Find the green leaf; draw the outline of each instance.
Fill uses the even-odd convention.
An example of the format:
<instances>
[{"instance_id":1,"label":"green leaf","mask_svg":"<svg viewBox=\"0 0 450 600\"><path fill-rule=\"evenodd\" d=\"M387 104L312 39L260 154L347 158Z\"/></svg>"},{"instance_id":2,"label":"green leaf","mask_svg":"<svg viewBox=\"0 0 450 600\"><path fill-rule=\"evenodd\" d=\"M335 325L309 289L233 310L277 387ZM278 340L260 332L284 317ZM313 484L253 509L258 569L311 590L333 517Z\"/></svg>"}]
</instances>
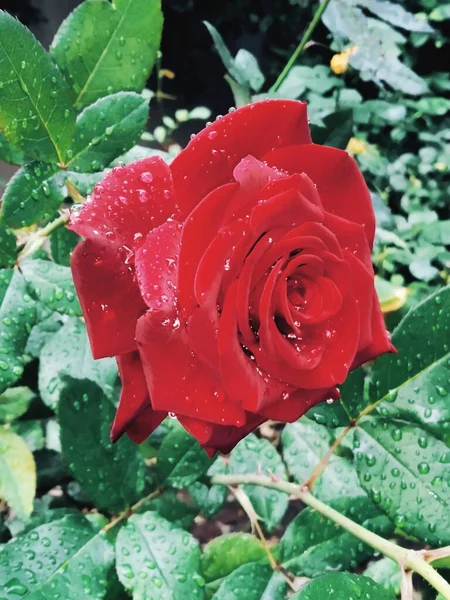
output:
<instances>
[{"instance_id":1,"label":"green leaf","mask_svg":"<svg viewBox=\"0 0 450 600\"><path fill-rule=\"evenodd\" d=\"M303 483L311 476L315 467L326 454L332 443L331 434L326 428L305 418L303 418L295 423L288 424L282 432L283 457L289 471L298 483ZM323 473L314 484L313 492L316 496L324 501L328 501L345 496L350 497L361 495L365 496L364 492L360 487L354 466L349 459L333 454L330 459Z\"/></svg>"},{"instance_id":2,"label":"green leaf","mask_svg":"<svg viewBox=\"0 0 450 600\"><path fill-rule=\"evenodd\" d=\"M314 142L318 144L344 149L346 148L353 132L353 109L346 109L337 111L329 115L323 119L323 127L315 126L311 127L311 132Z\"/></svg>"},{"instance_id":3,"label":"green leaf","mask_svg":"<svg viewBox=\"0 0 450 600\"><path fill-rule=\"evenodd\" d=\"M70 268L62 266L47 260L37 259L34 260L30 259L21 262L21 271L26 281L28 289L31 295L37 299L53 311L70 316L81 316L81 310L76 293Z\"/></svg>"},{"instance_id":4,"label":"green leaf","mask_svg":"<svg viewBox=\"0 0 450 600\"><path fill-rule=\"evenodd\" d=\"M138 447L124 436L114 445L110 442L109 429L115 415L115 407L96 384L91 381L66 378L58 411L62 451L70 470L87 495L93 500L96 507L118 511L134 503L144 490L144 473L145 463Z\"/></svg>"},{"instance_id":5,"label":"green leaf","mask_svg":"<svg viewBox=\"0 0 450 600\"><path fill-rule=\"evenodd\" d=\"M36 318L36 310L35 303L27 293L25 281L17 269L13 274L0 307L0 394L15 383L21 377L24 367L24 352L28 337Z\"/></svg>"},{"instance_id":6,"label":"green leaf","mask_svg":"<svg viewBox=\"0 0 450 600\"><path fill-rule=\"evenodd\" d=\"M382 585L395 596L400 595L401 585L401 572L398 563L386 557L384 557L379 560L370 564L365 570L363 574L378 583Z\"/></svg>"},{"instance_id":7,"label":"green leaf","mask_svg":"<svg viewBox=\"0 0 450 600\"><path fill-rule=\"evenodd\" d=\"M99 99L93 104L84 109L77 119L72 146L70 152L71 158L67 166L72 170L86 172L102 170L110 164L113 159L132 148L139 139L145 127L148 118L149 110L148 100L133 92L121 92Z\"/></svg>"},{"instance_id":8,"label":"green leaf","mask_svg":"<svg viewBox=\"0 0 450 600\"><path fill-rule=\"evenodd\" d=\"M189 529L191 527L195 517L198 513L195 507L187 504L178 498L174 490L168 490L163 493L141 504L135 513L141 513L149 511L157 512L161 517L169 521L178 527L185 529Z\"/></svg>"},{"instance_id":9,"label":"green leaf","mask_svg":"<svg viewBox=\"0 0 450 600\"><path fill-rule=\"evenodd\" d=\"M406 30L415 32L432 33L434 32L433 28L425 21L417 17L409 12L399 4L385 0L358 0L358 4L366 8L375 15L381 19L390 23L395 26Z\"/></svg>"},{"instance_id":10,"label":"green leaf","mask_svg":"<svg viewBox=\"0 0 450 600\"><path fill-rule=\"evenodd\" d=\"M228 492L226 486L214 485L208 485L201 481L197 481L188 486L188 492L194 504L204 517L209 518L219 511L226 500ZM224 474L228 473L228 467L224 460L219 456L206 472L209 477L215 475Z\"/></svg>"},{"instance_id":11,"label":"green leaf","mask_svg":"<svg viewBox=\"0 0 450 600\"><path fill-rule=\"evenodd\" d=\"M132 592L133 600L147 600L184 598L191 600L200 600L204 598L204 579L199 575L200 563L200 551L198 543L190 534L177 528L154 512L147 512L140 515L133 515L119 532L116 540L117 572L118 576L125 589Z\"/></svg>"},{"instance_id":12,"label":"green leaf","mask_svg":"<svg viewBox=\"0 0 450 600\"><path fill-rule=\"evenodd\" d=\"M395 596L393 595L382 586L378 584L366 577L349 573L333 573L324 575L308 583L297 593L292 596L290 600L323 600L327 598L345 599L362 598L365 600L395 600Z\"/></svg>"},{"instance_id":13,"label":"green leaf","mask_svg":"<svg viewBox=\"0 0 450 600\"><path fill-rule=\"evenodd\" d=\"M0 224L0 267L9 267L14 265L16 260L17 253L17 249L16 238L13 232L2 224Z\"/></svg>"},{"instance_id":14,"label":"green leaf","mask_svg":"<svg viewBox=\"0 0 450 600\"><path fill-rule=\"evenodd\" d=\"M92 193L95 185L101 181L106 175L107 171L100 172L96 173L78 173L71 171L67 171L66 176L66 180L73 184L76 189L82 196L86 197Z\"/></svg>"},{"instance_id":15,"label":"green leaf","mask_svg":"<svg viewBox=\"0 0 450 600\"><path fill-rule=\"evenodd\" d=\"M360 422L355 434L354 443L357 469L361 484L376 504L387 514L397 527L429 544L437 546L450 544L450 500L448 475L448 465L450 461L450 451L445 444L420 428L402 421L366 417Z\"/></svg>"},{"instance_id":16,"label":"green leaf","mask_svg":"<svg viewBox=\"0 0 450 600\"><path fill-rule=\"evenodd\" d=\"M201 572L206 582L212 582L226 577L239 567L245 564L266 559L267 557L264 547L260 540L251 534L237 532L220 536L214 539L205 545L201 559Z\"/></svg>"},{"instance_id":17,"label":"green leaf","mask_svg":"<svg viewBox=\"0 0 450 600\"><path fill-rule=\"evenodd\" d=\"M360 540L314 510L307 508L301 512L288 526L280 542L280 561L285 569L297 576L317 577L328 570L334 570L353 569L374 555L375 551L370 546L363 544ZM367 497L348 497L334 500L329 504L337 511L347 516L367 529L383 536L391 536L394 530L394 526Z\"/></svg>"},{"instance_id":18,"label":"green leaf","mask_svg":"<svg viewBox=\"0 0 450 600\"><path fill-rule=\"evenodd\" d=\"M9 182L4 192L1 215L4 222L9 226L18 228L31 225L41 220L52 217L65 197L64 183L64 176L57 165L35 162L29 164L18 170Z\"/></svg>"},{"instance_id":19,"label":"green leaf","mask_svg":"<svg viewBox=\"0 0 450 600\"><path fill-rule=\"evenodd\" d=\"M0 160L15 165L21 165L27 162L24 153L20 149L16 147L8 141L2 132L0 130Z\"/></svg>"},{"instance_id":20,"label":"green leaf","mask_svg":"<svg viewBox=\"0 0 450 600\"><path fill-rule=\"evenodd\" d=\"M11 423L11 428L15 433L21 437L31 452L35 452L41 450L45 447L45 441L43 427L43 421L36 419L29 419L25 420L21 420Z\"/></svg>"},{"instance_id":21,"label":"green leaf","mask_svg":"<svg viewBox=\"0 0 450 600\"><path fill-rule=\"evenodd\" d=\"M235 447L231 453L229 463L229 474L249 474L260 473L286 479L287 475L285 467L280 456L269 441L257 438L254 434L250 434ZM273 530L283 518L288 506L288 496L284 493L252 485L246 485L242 487L248 496L257 514L261 517L269 531Z\"/></svg>"},{"instance_id":22,"label":"green leaf","mask_svg":"<svg viewBox=\"0 0 450 600\"><path fill-rule=\"evenodd\" d=\"M433 9L430 14L429 17L430 20L439 22L440 21L450 20L450 3L446 3L448 4L443 4Z\"/></svg>"},{"instance_id":23,"label":"green leaf","mask_svg":"<svg viewBox=\"0 0 450 600\"><path fill-rule=\"evenodd\" d=\"M5 296L11 280L14 273L14 271L10 269L0 269L0 306Z\"/></svg>"},{"instance_id":24,"label":"green leaf","mask_svg":"<svg viewBox=\"0 0 450 600\"><path fill-rule=\"evenodd\" d=\"M108 0L86 0L68 16L59 29L52 44L51 51L53 57L72 86L75 96L75 107L82 108L107 95L124 90L140 92L143 88L154 64L160 43L163 19L160 0L115 0L112 5Z\"/></svg>"},{"instance_id":25,"label":"green leaf","mask_svg":"<svg viewBox=\"0 0 450 600\"><path fill-rule=\"evenodd\" d=\"M351 419L356 419L360 413L367 405L368 401L366 400L365 389L365 371L361 368L357 368L349 374L346 380L342 386L340 386L341 399L339 401L342 406Z\"/></svg>"},{"instance_id":26,"label":"green leaf","mask_svg":"<svg viewBox=\"0 0 450 600\"><path fill-rule=\"evenodd\" d=\"M0 584L5 600L16 600L22 596L30 600L47 600L51 598L104 598L114 559L114 548L103 533L97 533L86 518L76 515L70 515L48 524L44 524L23 535L8 542L1 553L0 570ZM20 555L22 565L19 570L10 569Z\"/></svg>"},{"instance_id":27,"label":"green leaf","mask_svg":"<svg viewBox=\"0 0 450 600\"><path fill-rule=\"evenodd\" d=\"M61 327L63 323L63 317L57 313L52 313L50 316L37 323L31 330L25 349L26 354L34 358L38 358L43 347L48 341Z\"/></svg>"},{"instance_id":28,"label":"green leaf","mask_svg":"<svg viewBox=\"0 0 450 600\"><path fill-rule=\"evenodd\" d=\"M33 456L23 440L17 434L10 430L4 428L0 428L0 499L4 500L16 513L18 517L24 519L31 514L33 507L33 501L36 489L36 469Z\"/></svg>"},{"instance_id":29,"label":"green leaf","mask_svg":"<svg viewBox=\"0 0 450 600\"><path fill-rule=\"evenodd\" d=\"M117 377L117 369L114 359L107 358L93 361L85 326L83 322L75 317L67 320L64 324L45 344L40 354L39 375L39 388L42 399L50 408L55 409L60 400L64 384L63 378L65 374L76 379L87 379L97 384L107 396L112 396Z\"/></svg>"},{"instance_id":30,"label":"green leaf","mask_svg":"<svg viewBox=\"0 0 450 600\"><path fill-rule=\"evenodd\" d=\"M6 389L0 396L0 421L6 422L10 422L18 418L25 413L35 395L35 393L27 387L17 387L13 388Z\"/></svg>"},{"instance_id":31,"label":"green leaf","mask_svg":"<svg viewBox=\"0 0 450 600\"><path fill-rule=\"evenodd\" d=\"M450 286L437 292L412 308L395 329L391 340L398 351L398 355L385 355L377 360L372 370L370 394L372 400L383 399L376 410L383 416L395 417L419 424L438 437L443 436L450 425L449 387L450 353L449 343L450 333Z\"/></svg>"},{"instance_id":32,"label":"green leaf","mask_svg":"<svg viewBox=\"0 0 450 600\"><path fill-rule=\"evenodd\" d=\"M66 266L70 266L70 258L72 252L80 240L80 237L66 227L60 227L53 232L50 237L50 242L51 256L56 263Z\"/></svg>"},{"instance_id":33,"label":"green leaf","mask_svg":"<svg viewBox=\"0 0 450 600\"><path fill-rule=\"evenodd\" d=\"M270 566L253 562L243 565L231 573L223 582L218 590L211 600L284 600L287 587L286 580L282 574L274 572Z\"/></svg>"},{"instance_id":34,"label":"green leaf","mask_svg":"<svg viewBox=\"0 0 450 600\"><path fill-rule=\"evenodd\" d=\"M234 59L235 67L240 70L248 83L251 89L256 92L260 91L265 81L265 77L261 71L257 60L255 56L245 49L239 49Z\"/></svg>"},{"instance_id":35,"label":"green leaf","mask_svg":"<svg viewBox=\"0 0 450 600\"><path fill-rule=\"evenodd\" d=\"M169 433L164 439L157 453L157 473L161 482L178 489L182 489L188 486L205 474L211 464L211 461L204 449L200 446L196 439L179 426Z\"/></svg>"},{"instance_id":36,"label":"green leaf","mask_svg":"<svg viewBox=\"0 0 450 600\"><path fill-rule=\"evenodd\" d=\"M72 107L70 91L64 79L50 57L28 29L3 10L0 14L0 80L2 84L0 90L0 127L7 139L21 149L29 158L63 164L66 151L71 141L75 119L75 113Z\"/></svg>"}]
</instances>

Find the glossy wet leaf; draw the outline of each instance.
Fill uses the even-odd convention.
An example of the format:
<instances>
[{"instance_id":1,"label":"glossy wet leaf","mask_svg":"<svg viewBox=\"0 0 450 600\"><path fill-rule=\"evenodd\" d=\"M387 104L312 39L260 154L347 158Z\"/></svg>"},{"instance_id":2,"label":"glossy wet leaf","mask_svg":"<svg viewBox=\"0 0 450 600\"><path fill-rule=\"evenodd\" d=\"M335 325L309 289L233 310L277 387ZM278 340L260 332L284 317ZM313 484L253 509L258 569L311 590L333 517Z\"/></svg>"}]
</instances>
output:
<instances>
[{"instance_id":1,"label":"glossy wet leaf","mask_svg":"<svg viewBox=\"0 0 450 600\"><path fill-rule=\"evenodd\" d=\"M196 481L187 488L190 496L194 504L202 515L209 518L219 511L226 500L228 492L226 486L216 485L209 485L201 481ZM206 475L209 477L216 475L228 473L228 466L221 456L218 456L208 470Z\"/></svg>"},{"instance_id":2,"label":"glossy wet leaf","mask_svg":"<svg viewBox=\"0 0 450 600\"><path fill-rule=\"evenodd\" d=\"M280 542L280 561L287 570L298 576L316 577L329 570L336 570L355 569L359 565L375 554L375 550L331 521L310 508L306 508L289 524ZM330 504L334 509L370 530L384 537L389 537L394 532L394 527L391 521L371 502L364 496L335 499Z\"/></svg>"},{"instance_id":3,"label":"glossy wet leaf","mask_svg":"<svg viewBox=\"0 0 450 600\"><path fill-rule=\"evenodd\" d=\"M35 393L30 388L23 386L13 387L6 390L0 395L0 422L10 422L18 418L25 413L34 397L35 397Z\"/></svg>"},{"instance_id":4,"label":"glossy wet leaf","mask_svg":"<svg viewBox=\"0 0 450 600\"><path fill-rule=\"evenodd\" d=\"M70 151L71 158L68 165L69 169L88 173L102 170L110 164L113 159L129 150L139 140L147 122L149 110L148 100L133 92L120 92L100 99L86 108L77 119L73 141Z\"/></svg>"},{"instance_id":5,"label":"glossy wet leaf","mask_svg":"<svg viewBox=\"0 0 450 600\"><path fill-rule=\"evenodd\" d=\"M67 375L79 379L87 379L97 384L107 396L111 396L117 377L117 368L114 359L108 358L95 361L92 356L84 323L76 318L69 318L64 324L54 335L50 337L41 350L39 368L39 388L42 399L49 407L54 409L58 405L64 385L63 377Z\"/></svg>"},{"instance_id":6,"label":"glossy wet leaf","mask_svg":"<svg viewBox=\"0 0 450 600\"><path fill-rule=\"evenodd\" d=\"M282 574L274 572L270 566L254 562L242 566L232 572L222 583L217 592L213 596L212 600L284 600L287 589L286 581Z\"/></svg>"},{"instance_id":7,"label":"glossy wet leaf","mask_svg":"<svg viewBox=\"0 0 450 600\"><path fill-rule=\"evenodd\" d=\"M257 438L254 434L250 434L237 445L231 453L229 463L229 474L251 474L260 473L264 475L269 475L283 479L287 478L286 469L280 456L272 445L267 440ZM243 489L248 496L257 514L263 521L266 527L270 531L276 527L285 514L288 504L288 494L252 485L244 485Z\"/></svg>"},{"instance_id":8,"label":"glossy wet leaf","mask_svg":"<svg viewBox=\"0 0 450 600\"><path fill-rule=\"evenodd\" d=\"M65 227L63 227L55 230L50 237L50 246L52 258L57 263L66 266L70 266L70 258L72 252L80 240L79 236Z\"/></svg>"},{"instance_id":9,"label":"glossy wet leaf","mask_svg":"<svg viewBox=\"0 0 450 600\"><path fill-rule=\"evenodd\" d=\"M22 150L28 158L58 163L63 162L71 140L75 119L75 113L72 106L71 95L66 82L44 49L29 30L9 14L2 11L0 15L0 79L1 83L0 94L0 127L7 139Z\"/></svg>"},{"instance_id":10,"label":"glossy wet leaf","mask_svg":"<svg viewBox=\"0 0 450 600\"><path fill-rule=\"evenodd\" d=\"M114 548L103 533L97 533L88 520L80 515L69 515L50 523L41 525L6 544L1 554L0 563L0 585L3 597L7 600L16 600L22 597L32 600L49 600L49 598L104 598L114 559ZM22 564L20 570L12 569L12 565L16 564L19 556Z\"/></svg>"},{"instance_id":11,"label":"glossy wet leaf","mask_svg":"<svg viewBox=\"0 0 450 600\"><path fill-rule=\"evenodd\" d=\"M137 446L124 436L115 445L110 442L109 429L115 413L115 407L102 391L100 387L91 381L68 378L64 382L58 412L59 422L61 429L61 445L64 458L71 472L86 494L98 508L104 508L117 512L137 501L142 494L145 482L144 472L145 466L144 459Z\"/></svg>"},{"instance_id":12,"label":"glossy wet leaf","mask_svg":"<svg viewBox=\"0 0 450 600\"><path fill-rule=\"evenodd\" d=\"M62 173L57 165L33 162L20 169L11 179L6 187L4 194L1 214L4 222L9 226L18 228L31 225L45 219L51 218L59 207L65 196L64 181Z\"/></svg>"},{"instance_id":13,"label":"glossy wet leaf","mask_svg":"<svg viewBox=\"0 0 450 600\"><path fill-rule=\"evenodd\" d=\"M395 596L388 591L382 586L370 579L366 577L349 573L334 573L324 575L315 579L308 583L298 592L291 597L291 600L323 600L326 598L333 598L345 600L360 600L362 597L365 600L395 600Z\"/></svg>"},{"instance_id":14,"label":"glossy wet leaf","mask_svg":"<svg viewBox=\"0 0 450 600\"><path fill-rule=\"evenodd\" d=\"M5 136L1 131L0 134L0 160L11 164L18 165L22 165L27 161L23 152L18 148L9 142Z\"/></svg>"},{"instance_id":15,"label":"glossy wet leaf","mask_svg":"<svg viewBox=\"0 0 450 600\"><path fill-rule=\"evenodd\" d=\"M401 581L401 572L398 563L388 558L384 557L379 560L370 564L365 570L363 574L378 583L382 585L389 591L397 596L400 595Z\"/></svg>"},{"instance_id":16,"label":"glossy wet leaf","mask_svg":"<svg viewBox=\"0 0 450 600\"><path fill-rule=\"evenodd\" d=\"M194 519L198 512L195 507L182 501L177 496L175 490L168 490L147 501L145 501L135 513L141 513L149 511L157 512L161 517L169 521L178 527L188 529L192 526Z\"/></svg>"},{"instance_id":17,"label":"glossy wet leaf","mask_svg":"<svg viewBox=\"0 0 450 600\"><path fill-rule=\"evenodd\" d=\"M21 271L26 281L28 290L31 295L53 311L70 316L81 316L81 309L78 300L73 282L71 271L69 267L62 266L47 260L36 259L34 260L26 260L21 263Z\"/></svg>"},{"instance_id":18,"label":"glossy wet leaf","mask_svg":"<svg viewBox=\"0 0 450 600\"><path fill-rule=\"evenodd\" d=\"M177 427L165 437L158 451L157 458L157 473L161 482L178 489L182 489L193 483L206 473L212 462L204 450L195 439L182 428Z\"/></svg>"},{"instance_id":19,"label":"glossy wet leaf","mask_svg":"<svg viewBox=\"0 0 450 600\"><path fill-rule=\"evenodd\" d=\"M382 399L376 408L377 412L385 417L394 417L417 423L438 437L444 437L450 430L450 387L449 383L450 359L450 287L437 292L410 310L394 331L392 340L398 351L398 355L384 356L377 360L372 371L370 392L373 400Z\"/></svg>"},{"instance_id":20,"label":"glossy wet leaf","mask_svg":"<svg viewBox=\"0 0 450 600\"><path fill-rule=\"evenodd\" d=\"M450 508L449 477L450 451L445 444L419 427L402 421L366 417L360 423L355 433L354 443L357 469L361 484L375 503L387 514L397 527L427 543L434 546L446 545L450 543Z\"/></svg>"},{"instance_id":21,"label":"glossy wet leaf","mask_svg":"<svg viewBox=\"0 0 450 600\"><path fill-rule=\"evenodd\" d=\"M204 598L204 580L199 573L200 565L200 551L198 542L187 532L179 529L156 513L151 511L143 514L133 515L119 532L116 540L117 573L122 585L132 594L133 600L171 600L177 598L200 600Z\"/></svg>"},{"instance_id":22,"label":"glossy wet leaf","mask_svg":"<svg viewBox=\"0 0 450 600\"><path fill-rule=\"evenodd\" d=\"M240 566L249 563L262 560L267 557L264 547L259 539L251 534L236 532L217 537L205 545L201 559L201 572L206 581L210 582L221 579L227 576Z\"/></svg>"},{"instance_id":23,"label":"glossy wet leaf","mask_svg":"<svg viewBox=\"0 0 450 600\"><path fill-rule=\"evenodd\" d=\"M115 0L112 4L107 0L86 0L68 16L59 29L52 44L50 52L72 87L77 108L82 108L94 102L99 98L122 90L141 91L152 69L160 43L163 19L160 0Z\"/></svg>"},{"instance_id":24,"label":"glossy wet leaf","mask_svg":"<svg viewBox=\"0 0 450 600\"><path fill-rule=\"evenodd\" d=\"M33 501L36 490L36 473L35 462L33 456L23 440L18 435L12 431L0 426L0 499L5 501L18 517L23 519L27 517L31 514L33 507Z\"/></svg>"},{"instance_id":25,"label":"glossy wet leaf","mask_svg":"<svg viewBox=\"0 0 450 600\"><path fill-rule=\"evenodd\" d=\"M308 419L303 418L297 422L287 425L282 433L282 454L289 471L298 483L303 483L311 476L316 466L326 454L333 441L329 430L323 426ZM360 495L365 495L359 484L355 468L350 459L333 454L330 459L324 472L316 481L313 488L313 493L319 498L325 501L333 500L344 496L353 497Z\"/></svg>"},{"instance_id":26,"label":"glossy wet leaf","mask_svg":"<svg viewBox=\"0 0 450 600\"><path fill-rule=\"evenodd\" d=\"M30 331L36 320L36 308L35 303L27 293L25 280L17 269L13 274L7 288L0 307L0 394L15 383L21 376L23 372L25 359L24 354L27 341Z\"/></svg>"},{"instance_id":27,"label":"glossy wet leaf","mask_svg":"<svg viewBox=\"0 0 450 600\"><path fill-rule=\"evenodd\" d=\"M16 260L17 252L17 247L15 234L9 228L2 224L0 224L0 268L13 266Z\"/></svg>"}]
</instances>

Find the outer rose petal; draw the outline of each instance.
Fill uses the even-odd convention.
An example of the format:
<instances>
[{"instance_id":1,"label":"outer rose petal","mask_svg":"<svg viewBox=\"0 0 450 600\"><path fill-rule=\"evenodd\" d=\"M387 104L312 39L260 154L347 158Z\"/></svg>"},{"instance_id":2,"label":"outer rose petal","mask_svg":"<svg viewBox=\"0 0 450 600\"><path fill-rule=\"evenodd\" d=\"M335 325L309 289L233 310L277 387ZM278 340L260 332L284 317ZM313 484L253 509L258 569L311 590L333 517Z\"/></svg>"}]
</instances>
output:
<instances>
[{"instance_id":1,"label":"outer rose petal","mask_svg":"<svg viewBox=\"0 0 450 600\"><path fill-rule=\"evenodd\" d=\"M269 152L261 158L270 165L285 170L290 173L305 172L317 186L324 209L331 213L365 226L367 238L372 249L375 230L375 218L370 193L356 162L345 151L330 147L311 144L286 147Z\"/></svg>"},{"instance_id":2,"label":"outer rose petal","mask_svg":"<svg viewBox=\"0 0 450 600\"><path fill-rule=\"evenodd\" d=\"M169 167L159 158L149 158L125 167L116 167L96 186L92 196L78 213L71 216L70 228L87 239L78 245L72 256L71 263L75 284L82 308L94 358L98 358L126 353L135 350L135 323L146 309L134 279L133 249L143 241L147 232L171 216L176 210Z\"/></svg>"},{"instance_id":3,"label":"outer rose petal","mask_svg":"<svg viewBox=\"0 0 450 600\"><path fill-rule=\"evenodd\" d=\"M353 369L366 362L375 359L380 355L388 352L397 353L396 349L391 342L389 333L387 331L382 312L380 306L378 297L375 290L373 290L374 299L373 300L372 325L372 340L370 344L357 353L352 367Z\"/></svg>"},{"instance_id":4,"label":"outer rose petal","mask_svg":"<svg viewBox=\"0 0 450 600\"><path fill-rule=\"evenodd\" d=\"M297 101L283 100L266 100L248 105L226 115L201 131L173 161L171 167L177 197L183 213L190 212L200 201L205 196L214 189L232 180L233 168L248 154L258 159L271 150L294 144L309 144L311 141L306 112L306 104Z\"/></svg>"},{"instance_id":5,"label":"outer rose petal","mask_svg":"<svg viewBox=\"0 0 450 600\"><path fill-rule=\"evenodd\" d=\"M246 422L242 427L228 426L224 426L208 423L200 420L187 417L179 417L179 421L188 432L195 437L205 449L211 457L218 451L226 454L230 452L238 442L266 420L266 418L258 414L247 413Z\"/></svg>"},{"instance_id":6,"label":"outer rose petal","mask_svg":"<svg viewBox=\"0 0 450 600\"><path fill-rule=\"evenodd\" d=\"M148 436L162 421L168 413L153 411L151 406L144 374L138 352L132 352L117 357L117 361L122 385L122 390L119 405L111 430L111 441L116 441L126 431L133 441L140 443L145 440Z\"/></svg>"},{"instance_id":7,"label":"outer rose petal","mask_svg":"<svg viewBox=\"0 0 450 600\"><path fill-rule=\"evenodd\" d=\"M72 254L71 263L73 278L84 316L93 356L99 358L131 352L136 349L135 334L136 321L147 309L134 280L134 268L126 262L127 258L120 254L115 246L90 240L86 240L78 245Z\"/></svg>"}]
</instances>

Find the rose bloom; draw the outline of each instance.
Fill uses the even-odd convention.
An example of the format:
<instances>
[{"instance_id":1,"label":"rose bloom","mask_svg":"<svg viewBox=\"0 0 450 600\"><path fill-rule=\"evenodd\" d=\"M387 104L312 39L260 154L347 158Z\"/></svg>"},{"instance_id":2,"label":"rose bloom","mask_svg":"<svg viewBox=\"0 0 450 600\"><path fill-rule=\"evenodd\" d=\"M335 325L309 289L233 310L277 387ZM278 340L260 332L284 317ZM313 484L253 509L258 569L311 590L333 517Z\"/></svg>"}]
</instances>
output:
<instances>
[{"instance_id":1,"label":"rose bloom","mask_svg":"<svg viewBox=\"0 0 450 600\"><path fill-rule=\"evenodd\" d=\"M202 130L169 165L156 156L110 171L80 211L71 217L70 228L85 238L72 253L72 269L94 357L116 356L123 388L112 432L113 440L126 433L139 444L170 412L211 454L218 450L228 452L244 436L266 420L295 421L315 403L339 396L336 386L343 383L351 369L392 349L375 290L371 256L375 227L371 196L355 161L344 150L312 144L304 102L267 99L230 112Z\"/></svg>"}]
</instances>

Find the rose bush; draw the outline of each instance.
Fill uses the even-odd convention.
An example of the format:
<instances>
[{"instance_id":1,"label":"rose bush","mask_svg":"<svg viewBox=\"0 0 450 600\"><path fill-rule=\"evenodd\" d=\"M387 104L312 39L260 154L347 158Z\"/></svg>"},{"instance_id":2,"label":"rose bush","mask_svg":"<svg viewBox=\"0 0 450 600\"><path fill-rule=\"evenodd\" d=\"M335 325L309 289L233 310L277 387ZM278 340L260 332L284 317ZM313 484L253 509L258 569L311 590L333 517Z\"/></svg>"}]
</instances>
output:
<instances>
[{"instance_id":1,"label":"rose bush","mask_svg":"<svg viewBox=\"0 0 450 600\"><path fill-rule=\"evenodd\" d=\"M197 135L169 166L157 157L114 168L96 187L89 201L71 217L71 228L85 238L72 255L72 270L95 358L117 356L123 389L112 432L114 440L126 431L134 441L142 442L169 412L209 451L228 451L245 435L267 419L294 421L316 403L339 395L336 386L343 383L351 369L392 349L375 292L371 255L375 224L370 194L355 161L344 151L311 143L305 103L272 99L251 104L220 118Z\"/></svg>"}]
</instances>

